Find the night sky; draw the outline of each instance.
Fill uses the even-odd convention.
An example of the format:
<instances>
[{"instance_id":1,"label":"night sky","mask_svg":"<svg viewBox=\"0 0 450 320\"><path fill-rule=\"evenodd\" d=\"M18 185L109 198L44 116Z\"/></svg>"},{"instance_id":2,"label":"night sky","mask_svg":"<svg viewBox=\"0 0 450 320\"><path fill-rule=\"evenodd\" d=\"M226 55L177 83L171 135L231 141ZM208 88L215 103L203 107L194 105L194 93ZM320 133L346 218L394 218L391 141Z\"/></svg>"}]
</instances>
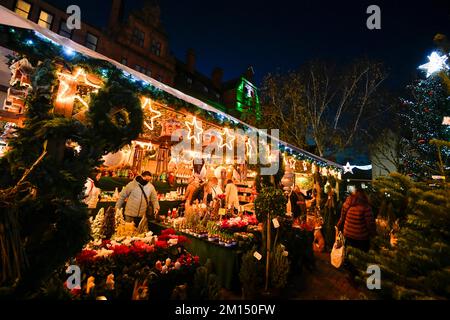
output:
<instances>
[{"instance_id":1,"label":"night sky","mask_svg":"<svg viewBox=\"0 0 450 320\"><path fill-rule=\"evenodd\" d=\"M187 48L193 48L197 54L197 69L208 76L215 66L223 67L226 80L240 75L250 64L254 67L257 84L267 72L293 70L310 59L326 59L342 63L365 55L383 61L390 72L389 84L397 88L403 87L406 83L416 76L416 67L427 61L426 57L434 48L432 38L438 32L450 35L450 2L433 0L411 3L411 1L330 1L291 1L281 0L275 1L237 0L217 1L193 0L186 1L172 0L160 0L163 24L169 36L170 49L177 58L184 59ZM50 0L60 7L70 4L79 4L82 10L82 19L94 25L106 25L111 0ZM371 4L380 5L382 17L382 29L370 31L366 27L366 8ZM126 1L129 8L139 7L142 1Z\"/></svg>"}]
</instances>

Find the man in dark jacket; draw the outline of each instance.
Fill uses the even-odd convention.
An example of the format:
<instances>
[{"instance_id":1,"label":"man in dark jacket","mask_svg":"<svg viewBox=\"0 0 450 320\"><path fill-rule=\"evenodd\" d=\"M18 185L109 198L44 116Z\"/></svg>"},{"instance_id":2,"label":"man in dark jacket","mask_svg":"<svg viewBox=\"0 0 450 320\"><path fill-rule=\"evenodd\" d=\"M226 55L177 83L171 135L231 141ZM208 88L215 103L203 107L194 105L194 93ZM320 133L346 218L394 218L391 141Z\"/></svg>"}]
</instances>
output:
<instances>
[{"instance_id":1,"label":"man in dark jacket","mask_svg":"<svg viewBox=\"0 0 450 320\"><path fill-rule=\"evenodd\" d=\"M346 245L357 248L366 252L370 249L370 238L375 235L376 229L375 220L366 195L362 189L358 188L347 198L343 205L341 213L341 217L337 225L338 229L343 232L344 238L345 236Z\"/></svg>"}]
</instances>

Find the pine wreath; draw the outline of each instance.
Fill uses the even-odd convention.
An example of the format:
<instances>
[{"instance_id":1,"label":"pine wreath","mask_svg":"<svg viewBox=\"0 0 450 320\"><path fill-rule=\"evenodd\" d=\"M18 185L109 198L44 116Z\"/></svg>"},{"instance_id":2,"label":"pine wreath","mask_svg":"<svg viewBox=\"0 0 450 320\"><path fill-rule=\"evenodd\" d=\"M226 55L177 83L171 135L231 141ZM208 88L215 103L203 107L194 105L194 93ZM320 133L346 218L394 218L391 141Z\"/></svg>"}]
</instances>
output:
<instances>
[{"instance_id":1,"label":"pine wreath","mask_svg":"<svg viewBox=\"0 0 450 320\"><path fill-rule=\"evenodd\" d=\"M89 116L92 125L95 130L99 142L106 147L107 152L113 152L128 144L130 140L136 139L142 130L143 116L142 108L138 97L133 91L115 81L112 81L104 86L97 94L92 95L90 106Z\"/></svg>"}]
</instances>

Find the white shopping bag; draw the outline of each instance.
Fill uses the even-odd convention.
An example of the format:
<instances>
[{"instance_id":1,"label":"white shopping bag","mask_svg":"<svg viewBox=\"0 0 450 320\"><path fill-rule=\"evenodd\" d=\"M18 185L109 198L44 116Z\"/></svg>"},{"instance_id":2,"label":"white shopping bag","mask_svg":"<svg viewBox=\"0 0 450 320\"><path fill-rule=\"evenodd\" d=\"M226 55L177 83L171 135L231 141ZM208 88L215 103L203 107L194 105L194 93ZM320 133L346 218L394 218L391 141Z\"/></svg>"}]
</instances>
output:
<instances>
[{"instance_id":1,"label":"white shopping bag","mask_svg":"<svg viewBox=\"0 0 450 320\"><path fill-rule=\"evenodd\" d=\"M344 261L345 255L345 246L344 242L345 242L342 232L339 232L337 236L331 252L331 263L334 267L339 268L341 267Z\"/></svg>"}]
</instances>

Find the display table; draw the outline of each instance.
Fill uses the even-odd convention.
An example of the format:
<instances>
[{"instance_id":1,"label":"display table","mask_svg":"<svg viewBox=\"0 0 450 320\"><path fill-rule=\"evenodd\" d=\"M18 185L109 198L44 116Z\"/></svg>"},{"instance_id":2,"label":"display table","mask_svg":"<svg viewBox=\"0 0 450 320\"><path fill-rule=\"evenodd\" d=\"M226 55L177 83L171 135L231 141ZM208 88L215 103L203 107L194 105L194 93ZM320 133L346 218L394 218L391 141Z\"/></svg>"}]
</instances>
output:
<instances>
[{"instance_id":1,"label":"display table","mask_svg":"<svg viewBox=\"0 0 450 320\"><path fill-rule=\"evenodd\" d=\"M244 252L237 248L227 248L219 245L219 244L207 241L182 232L177 232L177 234L181 234L187 237L190 241L184 246L191 254L199 256L201 264L205 264L209 258L213 265L214 271L221 286L229 290L239 292L240 288L239 274L241 263L241 259ZM166 226L155 222L149 221L149 229L158 234L163 230L169 228Z\"/></svg>"},{"instance_id":2,"label":"display table","mask_svg":"<svg viewBox=\"0 0 450 320\"><path fill-rule=\"evenodd\" d=\"M164 201L159 201L160 209L160 214L165 215L167 215L168 210L176 209L183 201L179 200L169 201ZM105 210L109 207L115 207L116 202L110 201L99 201L97 205L96 211L95 214L102 208L106 209Z\"/></svg>"}]
</instances>

